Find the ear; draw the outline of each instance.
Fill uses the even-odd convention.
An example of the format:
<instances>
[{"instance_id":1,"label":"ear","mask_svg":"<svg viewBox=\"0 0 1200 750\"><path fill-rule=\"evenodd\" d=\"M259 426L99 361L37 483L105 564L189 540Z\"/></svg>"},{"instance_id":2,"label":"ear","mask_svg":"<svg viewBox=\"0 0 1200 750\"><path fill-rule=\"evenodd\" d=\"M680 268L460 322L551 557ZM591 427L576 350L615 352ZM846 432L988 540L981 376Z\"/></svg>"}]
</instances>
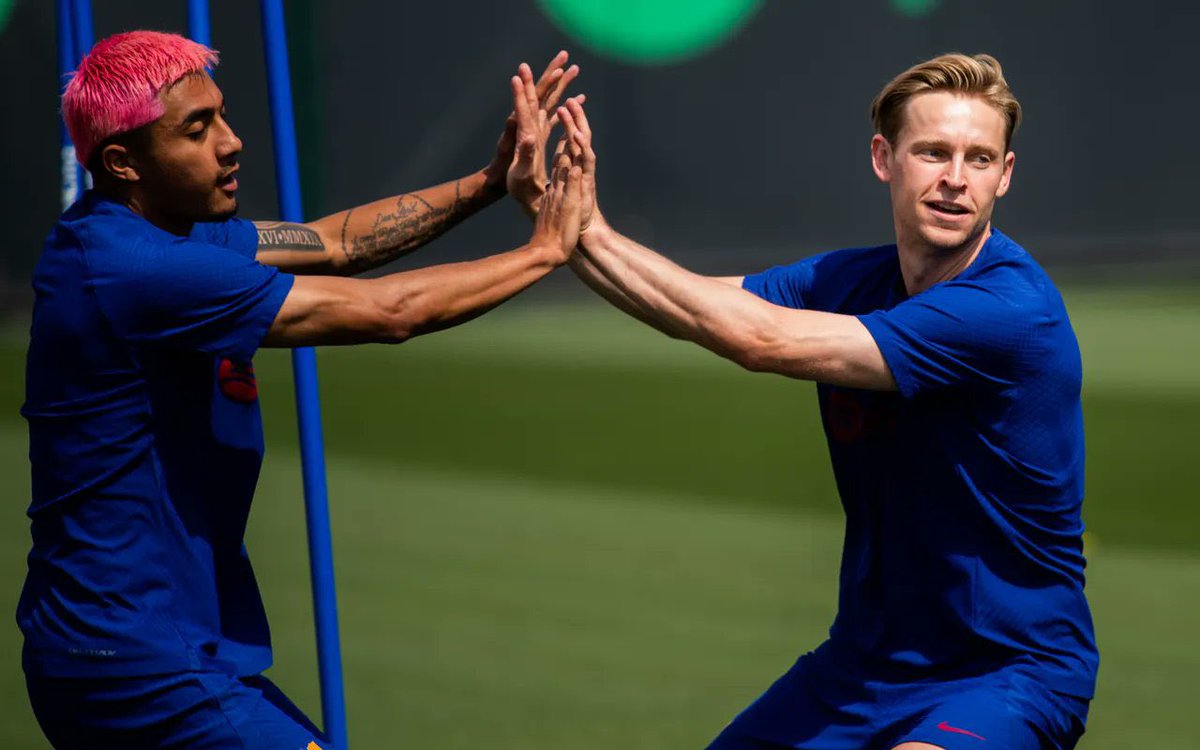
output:
<instances>
[{"instance_id":1,"label":"ear","mask_svg":"<svg viewBox=\"0 0 1200 750\"><path fill-rule=\"evenodd\" d=\"M880 134L875 134L870 143L873 170L880 181L886 184L891 182L891 168L892 148L890 143Z\"/></svg>"},{"instance_id":2,"label":"ear","mask_svg":"<svg viewBox=\"0 0 1200 750\"><path fill-rule=\"evenodd\" d=\"M102 170L117 180L128 183L134 183L140 181L140 176L135 158L124 145L110 143L103 147L100 157Z\"/></svg>"},{"instance_id":3,"label":"ear","mask_svg":"<svg viewBox=\"0 0 1200 750\"><path fill-rule=\"evenodd\" d=\"M1003 172L996 194L997 197L1001 197L1008 191L1015 161L1015 153L1010 151L1006 155L1004 159L1004 167Z\"/></svg>"}]
</instances>

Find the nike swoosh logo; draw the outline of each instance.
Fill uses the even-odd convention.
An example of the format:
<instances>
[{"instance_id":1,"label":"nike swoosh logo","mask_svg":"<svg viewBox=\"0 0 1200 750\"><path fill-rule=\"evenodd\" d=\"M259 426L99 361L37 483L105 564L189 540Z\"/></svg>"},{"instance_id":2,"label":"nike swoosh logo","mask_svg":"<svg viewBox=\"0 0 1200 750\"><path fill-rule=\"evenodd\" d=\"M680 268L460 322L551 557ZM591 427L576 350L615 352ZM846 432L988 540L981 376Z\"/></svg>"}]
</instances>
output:
<instances>
[{"instance_id":1,"label":"nike swoosh logo","mask_svg":"<svg viewBox=\"0 0 1200 750\"><path fill-rule=\"evenodd\" d=\"M937 725L937 729L948 732L965 735L982 741L986 741L985 738L968 730L952 726L943 721Z\"/></svg>"}]
</instances>

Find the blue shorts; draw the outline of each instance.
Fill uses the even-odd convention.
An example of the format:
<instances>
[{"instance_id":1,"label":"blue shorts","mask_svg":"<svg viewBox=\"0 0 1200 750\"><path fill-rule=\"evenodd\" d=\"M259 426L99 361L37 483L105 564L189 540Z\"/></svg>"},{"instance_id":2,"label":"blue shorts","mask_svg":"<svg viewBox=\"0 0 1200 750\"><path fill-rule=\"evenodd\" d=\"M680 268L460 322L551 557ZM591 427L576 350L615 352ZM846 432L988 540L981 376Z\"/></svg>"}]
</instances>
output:
<instances>
[{"instance_id":1,"label":"blue shorts","mask_svg":"<svg viewBox=\"0 0 1200 750\"><path fill-rule=\"evenodd\" d=\"M238 748L253 750L332 750L322 734L276 686L263 676L239 677L213 672L191 672L158 676L100 679L26 678L33 711L48 740L58 750L93 750L97 748L207 750Z\"/></svg>"},{"instance_id":2,"label":"blue shorts","mask_svg":"<svg viewBox=\"0 0 1200 750\"><path fill-rule=\"evenodd\" d=\"M1089 700L1050 691L1021 669L1010 667L973 677L948 681L921 681L901 683L831 678L824 669L817 668L813 654L808 654L744 711L710 745L708 750L773 750L781 748L812 750L888 750L904 742L924 742L949 750L1071 750L1083 734Z\"/></svg>"}]
</instances>

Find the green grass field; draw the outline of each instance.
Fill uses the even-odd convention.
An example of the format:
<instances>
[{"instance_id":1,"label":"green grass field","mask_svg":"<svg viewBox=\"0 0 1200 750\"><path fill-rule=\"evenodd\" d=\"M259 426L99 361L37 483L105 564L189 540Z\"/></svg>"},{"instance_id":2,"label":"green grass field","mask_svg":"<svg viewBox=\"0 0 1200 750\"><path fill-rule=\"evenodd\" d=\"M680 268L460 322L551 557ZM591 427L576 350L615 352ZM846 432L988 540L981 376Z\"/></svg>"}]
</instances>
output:
<instances>
[{"instance_id":1,"label":"green grass field","mask_svg":"<svg viewBox=\"0 0 1200 750\"><path fill-rule=\"evenodd\" d=\"M535 301L512 304L466 327L400 346L321 351L321 370L352 746L356 747L699 748L803 651L819 642L833 615L842 524L809 384L749 373L687 345L665 339L597 303L562 306ZM1085 356L1088 459L1089 584L1102 656L1100 687L1082 749L1197 748L1200 740L1188 696L1200 663L1200 508L1193 432L1200 421L1200 291L1181 286L1143 289L1080 288L1067 295ZM277 657L271 676L313 714L319 714L303 515L287 354L263 351L257 360L269 446L248 540L272 621ZM0 538L0 597L12 612L23 575L29 533L22 513L29 497L25 429L16 413L21 397L24 338L15 329L0 338L0 484L9 503ZM1 632L0 696L8 707L0 726L0 747L45 748L25 699L19 664L19 635L10 617Z\"/></svg>"}]
</instances>

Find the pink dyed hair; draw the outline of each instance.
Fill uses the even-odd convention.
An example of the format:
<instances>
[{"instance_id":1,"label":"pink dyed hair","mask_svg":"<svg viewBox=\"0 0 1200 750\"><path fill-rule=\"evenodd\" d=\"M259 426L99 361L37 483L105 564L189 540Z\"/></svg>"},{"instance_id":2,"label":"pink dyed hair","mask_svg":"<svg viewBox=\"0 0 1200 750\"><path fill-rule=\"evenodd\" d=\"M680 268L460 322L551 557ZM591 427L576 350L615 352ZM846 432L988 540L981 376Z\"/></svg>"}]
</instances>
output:
<instances>
[{"instance_id":1,"label":"pink dyed hair","mask_svg":"<svg viewBox=\"0 0 1200 750\"><path fill-rule=\"evenodd\" d=\"M110 137L145 125L161 117L165 109L158 93L184 77L217 66L218 52L176 34L139 30L115 34L96 43L73 74L62 97L62 110L67 129L74 144L77 160L86 167L98 145Z\"/></svg>"}]
</instances>

